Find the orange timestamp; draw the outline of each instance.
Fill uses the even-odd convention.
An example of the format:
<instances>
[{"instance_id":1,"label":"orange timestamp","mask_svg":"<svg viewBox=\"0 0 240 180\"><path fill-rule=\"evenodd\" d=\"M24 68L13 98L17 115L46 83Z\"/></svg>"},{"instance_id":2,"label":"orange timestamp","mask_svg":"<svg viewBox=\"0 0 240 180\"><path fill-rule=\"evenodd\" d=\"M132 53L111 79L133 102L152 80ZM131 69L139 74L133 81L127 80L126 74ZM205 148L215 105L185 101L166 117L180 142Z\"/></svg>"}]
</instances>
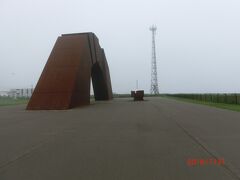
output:
<instances>
[{"instance_id":1,"label":"orange timestamp","mask_svg":"<svg viewBox=\"0 0 240 180\"><path fill-rule=\"evenodd\" d=\"M204 158L189 158L188 160L187 158L186 164L189 166L197 166L212 165L224 165L225 161L224 162L224 158L206 158L208 159Z\"/></svg>"}]
</instances>

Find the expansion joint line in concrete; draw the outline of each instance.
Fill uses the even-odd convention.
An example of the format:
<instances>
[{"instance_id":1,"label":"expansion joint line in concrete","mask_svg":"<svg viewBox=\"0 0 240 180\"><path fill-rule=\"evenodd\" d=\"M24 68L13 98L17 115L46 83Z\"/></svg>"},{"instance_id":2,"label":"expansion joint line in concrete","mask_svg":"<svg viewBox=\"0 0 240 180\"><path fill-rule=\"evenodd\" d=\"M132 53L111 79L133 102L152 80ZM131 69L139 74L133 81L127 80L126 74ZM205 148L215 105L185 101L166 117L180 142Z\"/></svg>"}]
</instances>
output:
<instances>
[{"instance_id":1,"label":"expansion joint line in concrete","mask_svg":"<svg viewBox=\"0 0 240 180\"><path fill-rule=\"evenodd\" d=\"M181 125L176 121L175 122L179 128L181 128L185 134L189 137L201 147L206 152L215 159L219 159L220 156L216 155L216 153L214 153L207 148L207 147L199 138L195 137ZM240 177L237 172L235 172L228 166L234 167L228 163L226 165L226 161L225 164L221 165L221 167L225 168L227 171L232 177L237 179L240 180Z\"/></svg>"},{"instance_id":2,"label":"expansion joint line in concrete","mask_svg":"<svg viewBox=\"0 0 240 180\"><path fill-rule=\"evenodd\" d=\"M52 140L48 139L44 141L43 141L36 145L33 145L30 149L26 150L26 151L15 158L6 162L1 165L0 166L0 174L4 172L4 168L5 170L6 168L11 166L12 165L16 162L25 158L26 157L27 157L31 154L36 150L40 148L45 144L50 142Z\"/></svg>"},{"instance_id":3,"label":"expansion joint line in concrete","mask_svg":"<svg viewBox=\"0 0 240 180\"><path fill-rule=\"evenodd\" d=\"M215 151L215 153L207 148L207 144L206 146L205 143L204 143L198 138L194 136L185 128L178 122L172 118L163 113L162 115L167 119L174 121L179 128L193 141L199 145L202 149L212 157L215 159L219 159L219 157ZM240 175L236 171L232 170L235 169L233 165L232 165L228 162L226 163L225 161L225 164L220 167L224 168L229 175L234 178L240 180ZM152 103L151 103L157 110L161 110L156 104Z\"/></svg>"}]
</instances>

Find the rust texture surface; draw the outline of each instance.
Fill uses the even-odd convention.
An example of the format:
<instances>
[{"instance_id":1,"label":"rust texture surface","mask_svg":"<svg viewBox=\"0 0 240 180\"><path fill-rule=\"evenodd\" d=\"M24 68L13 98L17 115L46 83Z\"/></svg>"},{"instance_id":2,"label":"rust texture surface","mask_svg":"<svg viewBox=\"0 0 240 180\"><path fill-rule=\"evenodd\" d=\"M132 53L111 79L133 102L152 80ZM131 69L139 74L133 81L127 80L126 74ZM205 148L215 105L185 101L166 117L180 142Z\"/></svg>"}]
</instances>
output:
<instances>
[{"instance_id":1,"label":"rust texture surface","mask_svg":"<svg viewBox=\"0 0 240 180\"><path fill-rule=\"evenodd\" d=\"M90 104L90 82L92 76L92 80L94 91L95 100L108 100L112 99L112 91L110 75L108 66L104 51L99 44L98 39L93 33L80 33L76 34L68 34L59 36L54 46L37 84L32 96L27 106L28 111L29 110L67 109L79 106Z\"/></svg>"}]
</instances>

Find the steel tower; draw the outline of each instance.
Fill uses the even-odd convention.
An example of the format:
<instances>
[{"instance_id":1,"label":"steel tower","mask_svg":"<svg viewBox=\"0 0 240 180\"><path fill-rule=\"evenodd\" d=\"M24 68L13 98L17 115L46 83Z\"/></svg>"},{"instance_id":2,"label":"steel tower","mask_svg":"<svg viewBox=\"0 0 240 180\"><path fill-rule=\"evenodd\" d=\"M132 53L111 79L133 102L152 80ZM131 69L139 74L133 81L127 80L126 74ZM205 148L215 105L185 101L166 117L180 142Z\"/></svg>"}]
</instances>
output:
<instances>
[{"instance_id":1,"label":"steel tower","mask_svg":"<svg viewBox=\"0 0 240 180\"><path fill-rule=\"evenodd\" d=\"M154 25L153 24L150 28L150 30L152 33L152 54L151 71L151 88L150 93L153 94L159 94L158 84L157 75L157 70L156 55L155 42L155 38L157 27Z\"/></svg>"}]
</instances>

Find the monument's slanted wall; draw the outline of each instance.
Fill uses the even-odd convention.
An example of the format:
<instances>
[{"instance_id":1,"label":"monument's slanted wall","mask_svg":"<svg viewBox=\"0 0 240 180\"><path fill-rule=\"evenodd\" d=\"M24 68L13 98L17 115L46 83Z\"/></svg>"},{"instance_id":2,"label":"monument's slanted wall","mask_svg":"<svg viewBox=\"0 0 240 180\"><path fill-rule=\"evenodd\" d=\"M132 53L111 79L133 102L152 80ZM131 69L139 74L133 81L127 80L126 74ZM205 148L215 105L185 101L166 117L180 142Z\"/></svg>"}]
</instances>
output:
<instances>
[{"instance_id":1,"label":"monument's slanted wall","mask_svg":"<svg viewBox=\"0 0 240 180\"><path fill-rule=\"evenodd\" d=\"M69 109L75 107L90 104L90 82L92 78L95 100L108 100L112 99L112 90L109 70L104 51L100 46L97 37L92 33L80 33L78 34L69 34L63 35L58 38L46 64L35 89L31 98L27 106L28 110Z\"/></svg>"}]
</instances>

